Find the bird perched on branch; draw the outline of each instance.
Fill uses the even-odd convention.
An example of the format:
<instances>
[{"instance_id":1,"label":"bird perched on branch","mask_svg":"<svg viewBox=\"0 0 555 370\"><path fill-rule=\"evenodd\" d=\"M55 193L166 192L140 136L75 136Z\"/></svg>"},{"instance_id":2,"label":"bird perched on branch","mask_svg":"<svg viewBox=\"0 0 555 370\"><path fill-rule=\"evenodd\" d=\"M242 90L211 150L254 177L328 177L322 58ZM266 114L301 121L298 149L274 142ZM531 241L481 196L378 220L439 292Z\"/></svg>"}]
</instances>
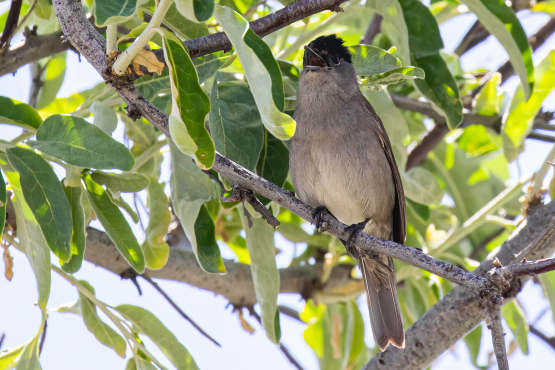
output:
<instances>
[{"instance_id":1,"label":"bird perched on branch","mask_svg":"<svg viewBox=\"0 0 555 370\"><path fill-rule=\"evenodd\" d=\"M295 191L300 199L315 209L313 216L318 231L322 212L329 212L341 222L350 225L351 238L342 241L348 251L358 262L364 282L375 342L383 352L390 343L403 349L405 340L401 313L396 291L395 271L392 258L378 253L369 254L350 244L350 239L361 231L380 238L404 244L406 235L405 199L400 176L389 139L382 123L372 106L360 91L349 51L342 40L335 35L321 36L305 46L303 71L300 76L296 110L294 116L298 126L290 145L290 169Z\"/></svg>"}]
</instances>

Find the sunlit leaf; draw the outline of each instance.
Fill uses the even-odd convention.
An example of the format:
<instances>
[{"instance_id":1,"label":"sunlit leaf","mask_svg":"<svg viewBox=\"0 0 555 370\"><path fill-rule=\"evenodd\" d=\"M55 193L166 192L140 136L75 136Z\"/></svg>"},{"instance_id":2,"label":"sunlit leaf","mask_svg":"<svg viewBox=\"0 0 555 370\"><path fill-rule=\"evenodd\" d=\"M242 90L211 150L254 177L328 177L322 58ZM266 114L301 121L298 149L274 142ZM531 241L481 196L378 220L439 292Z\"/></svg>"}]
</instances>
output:
<instances>
[{"instance_id":1,"label":"sunlit leaf","mask_svg":"<svg viewBox=\"0 0 555 370\"><path fill-rule=\"evenodd\" d=\"M206 168L212 168L215 156L214 143L204 125L204 120L210 109L210 100L199 84L197 72L190 58L186 47L180 40L164 36L164 55L170 71L172 95L172 112L169 123L172 140L182 152L195 157L199 167Z\"/></svg>"},{"instance_id":2,"label":"sunlit leaf","mask_svg":"<svg viewBox=\"0 0 555 370\"><path fill-rule=\"evenodd\" d=\"M240 15L229 8L216 5L214 16L228 36L240 60L264 125L273 135L282 140L289 140L295 132L296 123L291 117L284 113L284 99L282 75L278 65L274 58L268 45L261 40L249 27L247 21Z\"/></svg>"},{"instance_id":3,"label":"sunlit leaf","mask_svg":"<svg viewBox=\"0 0 555 370\"><path fill-rule=\"evenodd\" d=\"M528 341L528 334L529 330L525 315L523 310L519 303L515 299L502 307L501 310L502 316L513 334L520 348L524 354L529 354Z\"/></svg>"},{"instance_id":4,"label":"sunlit leaf","mask_svg":"<svg viewBox=\"0 0 555 370\"><path fill-rule=\"evenodd\" d=\"M104 185L114 191L134 193L147 188L149 184L149 178L143 175L132 173L119 173L121 174L98 171L96 171L91 174L91 178L98 184Z\"/></svg>"},{"instance_id":5,"label":"sunlit leaf","mask_svg":"<svg viewBox=\"0 0 555 370\"><path fill-rule=\"evenodd\" d=\"M129 305L120 305L115 308L122 314L125 319L130 321L138 332L146 335L153 341L175 366L179 370L198 370L196 363L185 347L179 342L175 336L156 316L146 309L137 306Z\"/></svg>"},{"instance_id":6,"label":"sunlit leaf","mask_svg":"<svg viewBox=\"0 0 555 370\"><path fill-rule=\"evenodd\" d=\"M38 129L42 122L43 121L37 111L27 104L6 97L0 96L0 123L12 124L18 126L28 129L34 130Z\"/></svg>"},{"instance_id":7,"label":"sunlit leaf","mask_svg":"<svg viewBox=\"0 0 555 370\"><path fill-rule=\"evenodd\" d=\"M145 257L147 268L154 270L162 268L167 262L169 255L169 245L164 241L164 237L167 235L169 226L171 221L171 214L168 205L169 200L164 191L164 183L160 184L152 177L148 189L149 223L145 232L145 241L143 242L142 247Z\"/></svg>"},{"instance_id":8,"label":"sunlit leaf","mask_svg":"<svg viewBox=\"0 0 555 370\"><path fill-rule=\"evenodd\" d=\"M502 0L461 0L478 18L482 25L493 35L494 35L504 48L507 53L512 64L524 87L524 92L526 97L530 96L534 83L534 68L532 58L532 51L526 34L513 9Z\"/></svg>"},{"instance_id":9,"label":"sunlit leaf","mask_svg":"<svg viewBox=\"0 0 555 370\"><path fill-rule=\"evenodd\" d=\"M79 291L79 300L82 318L88 330L93 333L97 340L106 346L112 348L120 357L124 358L126 351L126 341L117 332L104 322L101 319L98 315L96 305L82 293ZM95 290L87 281L79 280L79 283L82 285L94 295L95 295Z\"/></svg>"},{"instance_id":10,"label":"sunlit leaf","mask_svg":"<svg viewBox=\"0 0 555 370\"><path fill-rule=\"evenodd\" d=\"M542 286L544 294L548 299L551 307L553 322L555 322L555 271L551 271L546 273L538 275L538 278Z\"/></svg>"},{"instance_id":11,"label":"sunlit leaf","mask_svg":"<svg viewBox=\"0 0 555 370\"><path fill-rule=\"evenodd\" d=\"M42 84L39 91L36 103L36 109L39 110L47 106L53 102L64 80L66 69L66 52L55 55L52 59L48 61L48 64L44 73Z\"/></svg>"},{"instance_id":12,"label":"sunlit leaf","mask_svg":"<svg viewBox=\"0 0 555 370\"><path fill-rule=\"evenodd\" d=\"M255 218L250 216L245 208L239 209L242 224L246 234L246 240L251 262L250 263L257 300L260 306L262 323L268 338L278 344L280 339L276 332L275 321L277 310L277 297L279 292L280 278L275 259L274 236L274 229L262 218Z\"/></svg>"},{"instance_id":13,"label":"sunlit leaf","mask_svg":"<svg viewBox=\"0 0 555 370\"><path fill-rule=\"evenodd\" d=\"M207 35L209 32L206 23L198 23L190 20L183 16L177 9L175 3L172 3L167 12L165 18L164 16L163 24L169 28L178 36L186 40ZM155 9L155 0L150 0L149 2L140 6L140 9L153 16Z\"/></svg>"},{"instance_id":14,"label":"sunlit leaf","mask_svg":"<svg viewBox=\"0 0 555 370\"><path fill-rule=\"evenodd\" d=\"M125 22L133 17L138 7L147 2L147 0L136 0L132 1L122 0L95 0L94 14L95 18L95 22L98 27L104 27L110 24Z\"/></svg>"},{"instance_id":15,"label":"sunlit leaf","mask_svg":"<svg viewBox=\"0 0 555 370\"><path fill-rule=\"evenodd\" d=\"M188 19L194 22L204 22L208 20L212 15L214 11L214 0L176 0L177 10L184 16Z\"/></svg>"},{"instance_id":16,"label":"sunlit leaf","mask_svg":"<svg viewBox=\"0 0 555 370\"><path fill-rule=\"evenodd\" d=\"M207 201L218 197L216 190L209 177L194 164L191 158L181 153L173 143L169 142L172 158L172 171L170 184L172 191L171 198L174 212L180 220L186 235L191 243L200 266L208 273L225 273L225 267L215 240L214 224L203 204ZM201 235L196 236L198 231L202 231Z\"/></svg>"},{"instance_id":17,"label":"sunlit leaf","mask_svg":"<svg viewBox=\"0 0 555 370\"><path fill-rule=\"evenodd\" d=\"M51 166L39 155L30 150L17 147L8 149L6 153L10 164L19 174L19 179L25 200L39 225L49 248L64 262L68 262L71 256L72 218L70 205L61 185Z\"/></svg>"},{"instance_id":18,"label":"sunlit leaf","mask_svg":"<svg viewBox=\"0 0 555 370\"><path fill-rule=\"evenodd\" d=\"M134 163L133 156L123 144L117 141L97 127L81 118L69 116L54 115L46 119L37 132L37 141L28 141L27 144L34 148L54 157L61 159L67 163L81 168L112 169L116 168L125 171L132 170Z\"/></svg>"},{"instance_id":19,"label":"sunlit leaf","mask_svg":"<svg viewBox=\"0 0 555 370\"><path fill-rule=\"evenodd\" d=\"M86 243L86 235L85 212L82 201L82 197L86 196L83 192L82 187L71 187L67 186L63 188L71 207L71 212L73 223L71 243L71 252L70 261L66 263L60 260L60 264L63 270L68 273L76 273L80 268L83 261Z\"/></svg>"}]
</instances>

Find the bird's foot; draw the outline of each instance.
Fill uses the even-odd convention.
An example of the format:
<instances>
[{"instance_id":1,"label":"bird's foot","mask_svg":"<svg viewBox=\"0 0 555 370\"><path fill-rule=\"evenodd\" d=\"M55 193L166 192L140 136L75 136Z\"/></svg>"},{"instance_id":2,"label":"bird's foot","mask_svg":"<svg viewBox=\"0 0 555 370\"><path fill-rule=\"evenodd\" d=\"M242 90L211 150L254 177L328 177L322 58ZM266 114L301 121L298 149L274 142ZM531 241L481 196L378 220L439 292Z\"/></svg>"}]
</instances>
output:
<instances>
[{"instance_id":1,"label":"bird's foot","mask_svg":"<svg viewBox=\"0 0 555 370\"><path fill-rule=\"evenodd\" d=\"M359 223L351 225L346 228L346 232L350 234L346 242L346 247L349 248L354 237L364 230L364 229L370 220L370 218L367 219Z\"/></svg>"},{"instance_id":2,"label":"bird's foot","mask_svg":"<svg viewBox=\"0 0 555 370\"><path fill-rule=\"evenodd\" d=\"M318 206L313 210L312 215L312 224L314 224L316 228L316 235L318 235L319 231L321 228L322 219L322 215L325 213L331 214L328 209L324 206Z\"/></svg>"}]
</instances>

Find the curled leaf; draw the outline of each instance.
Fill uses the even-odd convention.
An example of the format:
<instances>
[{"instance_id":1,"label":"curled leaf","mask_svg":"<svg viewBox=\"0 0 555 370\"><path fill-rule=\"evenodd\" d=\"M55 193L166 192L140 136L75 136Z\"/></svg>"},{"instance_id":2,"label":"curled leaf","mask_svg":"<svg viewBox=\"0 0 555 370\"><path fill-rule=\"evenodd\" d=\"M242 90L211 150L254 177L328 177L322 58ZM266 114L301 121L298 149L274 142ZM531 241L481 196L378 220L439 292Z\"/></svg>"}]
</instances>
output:
<instances>
[{"instance_id":1,"label":"curled leaf","mask_svg":"<svg viewBox=\"0 0 555 370\"><path fill-rule=\"evenodd\" d=\"M153 52L141 49L137 55L133 58L132 63L136 73L140 75L144 75L140 70L140 65L146 66L147 70L152 73L157 73L160 77L164 67L164 63L160 62L156 57L156 56Z\"/></svg>"}]
</instances>

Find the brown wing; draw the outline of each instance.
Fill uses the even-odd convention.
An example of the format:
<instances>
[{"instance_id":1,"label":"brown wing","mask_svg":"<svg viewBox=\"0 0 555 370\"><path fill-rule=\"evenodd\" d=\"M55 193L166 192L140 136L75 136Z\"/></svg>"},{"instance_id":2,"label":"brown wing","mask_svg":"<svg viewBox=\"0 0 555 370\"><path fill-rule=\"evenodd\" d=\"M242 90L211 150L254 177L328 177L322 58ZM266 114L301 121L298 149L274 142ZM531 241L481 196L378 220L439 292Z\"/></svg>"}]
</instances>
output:
<instances>
[{"instance_id":1,"label":"brown wing","mask_svg":"<svg viewBox=\"0 0 555 370\"><path fill-rule=\"evenodd\" d=\"M389 163L393 177L396 189L396 200L394 209L393 226L393 233L392 240L403 245L406 238L406 210L405 197L401 178L394 156L389 138L381 120L370 103L361 93L361 100L363 105L375 119L370 124L378 137L379 138Z\"/></svg>"}]
</instances>

